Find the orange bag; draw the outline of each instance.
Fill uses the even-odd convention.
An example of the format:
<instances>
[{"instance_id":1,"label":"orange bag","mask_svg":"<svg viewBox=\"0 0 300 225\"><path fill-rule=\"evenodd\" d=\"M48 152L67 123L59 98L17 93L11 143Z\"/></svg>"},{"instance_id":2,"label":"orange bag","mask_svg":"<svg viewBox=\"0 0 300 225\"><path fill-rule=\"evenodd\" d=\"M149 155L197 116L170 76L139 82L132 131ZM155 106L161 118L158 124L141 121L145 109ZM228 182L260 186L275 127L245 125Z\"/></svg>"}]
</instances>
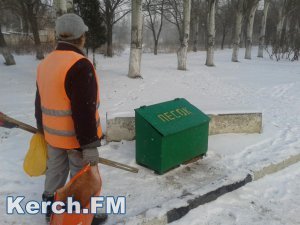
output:
<instances>
[{"instance_id":1,"label":"orange bag","mask_svg":"<svg viewBox=\"0 0 300 225\"><path fill-rule=\"evenodd\" d=\"M66 202L67 197L73 197L73 201L79 201L82 207L90 209L90 198L93 196L99 196L100 194L102 183L99 171L97 166L93 166L87 165L70 180L64 187L57 190L55 197L55 201L59 201ZM60 215L56 214L52 214L50 222L50 225L91 225L94 215L92 214L67 214L66 212Z\"/></svg>"}]
</instances>

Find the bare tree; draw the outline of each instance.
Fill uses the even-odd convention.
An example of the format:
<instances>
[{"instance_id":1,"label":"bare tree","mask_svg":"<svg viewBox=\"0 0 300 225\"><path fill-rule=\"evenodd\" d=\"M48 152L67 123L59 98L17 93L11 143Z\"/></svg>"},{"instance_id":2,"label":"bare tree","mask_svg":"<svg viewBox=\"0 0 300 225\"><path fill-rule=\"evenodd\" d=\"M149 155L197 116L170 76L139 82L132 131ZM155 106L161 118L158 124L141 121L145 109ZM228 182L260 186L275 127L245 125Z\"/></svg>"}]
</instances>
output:
<instances>
[{"instance_id":1,"label":"bare tree","mask_svg":"<svg viewBox=\"0 0 300 225\"><path fill-rule=\"evenodd\" d=\"M129 10L128 5L130 1L126 0L102 0L100 6L101 11L104 15L104 21L106 25L107 31L107 47L106 54L109 58L113 56L113 26L123 18L131 11Z\"/></svg>"},{"instance_id":2,"label":"bare tree","mask_svg":"<svg viewBox=\"0 0 300 225\"><path fill-rule=\"evenodd\" d=\"M188 45L190 30L191 8L191 0L182 1L178 0L167 0L166 5L167 3L166 12L164 15L166 20L175 25L177 29L179 35L180 47L177 52L178 66L178 70L186 70L186 65L187 55Z\"/></svg>"},{"instance_id":3,"label":"bare tree","mask_svg":"<svg viewBox=\"0 0 300 225\"><path fill-rule=\"evenodd\" d=\"M143 22L142 5L142 1L140 0L132 0L132 9L131 40L130 59L128 76L131 78L136 78L141 77L141 63L142 51L143 29Z\"/></svg>"},{"instance_id":4,"label":"bare tree","mask_svg":"<svg viewBox=\"0 0 300 225\"><path fill-rule=\"evenodd\" d=\"M157 55L159 38L162 30L163 25L163 21L164 7L165 0L145 0L144 9L146 12L147 19L146 20L145 26L152 31L153 38L154 42L154 55Z\"/></svg>"},{"instance_id":5,"label":"bare tree","mask_svg":"<svg viewBox=\"0 0 300 225\"><path fill-rule=\"evenodd\" d=\"M3 56L5 60L5 64L8 65L15 65L16 63L14 57L11 53L8 47L4 38L4 36L2 32L2 26L1 22L2 18L1 18L2 16L0 16L0 52ZM3 0L0 0L0 11L1 15L3 15L3 12L5 8Z\"/></svg>"},{"instance_id":6,"label":"bare tree","mask_svg":"<svg viewBox=\"0 0 300 225\"><path fill-rule=\"evenodd\" d=\"M244 4L245 0L235 0L235 8L236 12L235 19L235 24L233 42L233 47L232 58L232 62L238 62L238 56L240 41L241 32L242 26L242 22L244 11Z\"/></svg>"},{"instance_id":7,"label":"bare tree","mask_svg":"<svg viewBox=\"0 0 300 225\"><path fill-rule=\"evenodd\" d=\"M271 58L275 56L277 61L284 57L290 58L293 52L294 57L298 58L299 52L299 42L297 39L299 36L299 23L300 15L299 17L300 3L298 0L274 0L275 6L278 10L278 18L276 28L276 34L272 41L272 52L273 53L269 54Z\"/></svg>"},{"instance_id":8,"label":"bare tree","mask_svg":"<svg viewBox=\"0 0 300 225\"><path fill-rule=\"evenodd\" d=\"M219 0L218 3L218 9L216 12L216 19L217 17L216 24L216 30L219 30L219 32L218 32L221 36L221 48L223 51L224 47L226 38L229 32L232 28L234 23L233 16L235 11L233 10L232 3L233 0Z\"/></svg>"},{"instance_id":9,"label":"bare tree","mask_svg":"<svg viewBox=\"0 0 300 225\"><path fill-rule=\"evenodd\" d=\"M199 15L200 19L199 20L199 40L201 40L202 46L205 50L207 49L207 45L208 41L207 42L208 32L208 25L207 21L208 9L207 0L200 0L200 4Z\"/></svg>"},{"instance_id":10,"label":"bare tree","mask_svg":"<svg viewBox=\"0 0 300 225\"><path fill-rule=\"evenodd\" d=\"M181 45L178 51L177 50L178 66L178 70L186 70L187 55L188 45L190 30L190 26L191 6L191 0L185 0L183 6L183 26L181 31L182 35L181 33L182 40Z\"/></svg>"},{"instance_id":11,"label":"bare tree","mask_svg":"<svg viewBox=\"0 0 300 225\"><path fill-rule=\"evenodd\" d=\"M294 9L290 11L289 19L290 23L289 25L289 29L285 29L290 31L286 34L287 36L286 40L287 50L288 52L287 57L292 61L299 60L300 52L300 13L299 15L300 7L300 1L294 0L293 1L290 8Z\"/></svg>"},{"instance_id":12,"label":"bare tree","mask_svg":"<svg viewBox=\"0 0 300 225\"><path fill-rule=\"evenodd\" d=\"M54 6L57 17L62 15L66 13L67 13L67 5L66 0L54 0L53 2L53 6Z\"/></svg>"},{"instance_id":13,"label":"bare tree","mask_svg":"<svg viewBox=\"0 0 300 225\"><path fill-rule=\"evenodd\" d=\"M270 4L270 0L264 0L264 5L263 16L262 16L260 32L259 40L258 57L264 58L263 57L263 53L265 45L265 39L266 25L268 13L269 8Z\"/></svg>"},{"instance_id":14,"label":"bare tree","mask_svg":"<svg viewBox=\"0 0 300 225\"><path fill-rule=\"evenodd\" d=\"M247 3L247 25L246 40L246 44L245 59L251 59L252 43L253 29L253 25L256 11L258 7L259 1L260 0L248 0Z\"/></svg>"},{"instance_id":15,"label":"bare tree","mask_svg":"<svg viewBox=\"0 0 300 225\"><path fill-rule=\"evenodd\" d=\"M8 9L10 9L13 14L24 17L25 19L23 20L27 21L30 26L32 32L36 50L36 57L39 61L40 60L44 58L44 55L39 34L39 22L45 12L50 6L49 1L47 0L3 0L3 1Z\"/></svg>"},{"instance_id":16,"label":"bare tree","mask_svg":"<svg viewBox=\"0 0 300 225\"><path fill-rule=\"evenodd\" d=\"M53 2L54 8L55 6L56 15L59 16L60 16L68 12L74 11L73 10L73 0L54 0Z\"/></svg>"},{"instance_id":17,"label":"bare tree","mask_svg":"<svg viewBox=\"0 0 300 225\"><path fill-rule=\"evenodd\" d=\"M183 27L183 1L179 0L166 0L166 7L164 16L167 21L176 26L178 32L180 43L183 41L183 31L182 33Z\"/></svg>"},{"instance_id":18,"label":"bare tree","mask_svg":"<svg viewBox=\"0 0 300 225\"><path fill-rule=\"evenodd\" d=\"M199 35L200 17L200 8L201 0L192 0L191 5L191 40L190 38L193 47L193 51L196 52L197 52L198 46Z\"/></svg>"},{"instance_id":19,"label":"bare tree","mask_svg":"<svg viewBox=\"0 0 300 225\"><path fill-rule=\"evenodd\" d=\"M33 37L36 49L36 58L39 60L44 59L44 55L39 34L38 19L38 15L40 11L42 3L41 4L41 0L19 0L19 3L21 7L22 11L24 11L24 14L26 14L33 34Z\"/></svg>"},{"instance_id":20,"label":"bare tree","mask_svg":"<svg viewBox=\"0 0 300 225\"><path fill-rule=\"evenodd\" d=\"M206 64L208 66L214 66L214 54L215 36L215 16L216 0L207 0L208 8L208 16L207 14L208 21L207 19L208 27L207 47L207 51Z\"/></svg>"},{"instance_id":21,"label":"bare tree","mask_svg":"<svg viewBox=\"0 0 300 225\"><path fill-rule=\"evenodd\" d=\"M3 56L5 60L5 64L8 65L15 65L16 63L14 57L11 53L5 41L4 36L1 29L1 23L0 25L0 52Z\"/></svg>"},{"instance_id":22,"label":"bare tree","mask_svg":"<svg viewBox=\"0 0 300 225\"><path fill-rule=\"evenodd\" d=\"M284 23L288 14L288 7L289 0L280 0L282 1L278 1L279 7L280 7L279 11L278 20L276 31L276 38L279 43L282 37L282 33L284 25Z\"/></svg>"}]
</instances>

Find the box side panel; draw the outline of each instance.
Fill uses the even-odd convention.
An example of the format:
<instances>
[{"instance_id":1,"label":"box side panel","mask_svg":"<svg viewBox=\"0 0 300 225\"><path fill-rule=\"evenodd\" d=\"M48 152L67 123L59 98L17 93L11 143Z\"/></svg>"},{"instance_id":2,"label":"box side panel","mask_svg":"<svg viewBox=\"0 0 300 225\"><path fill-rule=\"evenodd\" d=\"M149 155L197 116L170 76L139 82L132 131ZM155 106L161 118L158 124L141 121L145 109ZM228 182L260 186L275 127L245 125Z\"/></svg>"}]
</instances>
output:
<instances>
[{"instance_id":1,"label":"box side panel","mask_svg":"<svg viewBox=\"0 0 300 225\"><path fill-rule=\"evenodd\" d=\"M136 114L136 149L136 161L137 163L145 166L156 171L160 171L161 169L161 147L162 137L160 133L156 130L142 117L137 113Z\"/></svg>"},{"instance_id":2,"label":"box side panel","mask_svg":"<svg viewBox=\"0 0 300 225\"><path fill-rule=\"evenodd\" d=\"M208 148L208 123L196 127L188 129L184 131L165 137L164 137L162 145L162 166L161 171L165 172L177 166L198 156L202 155L206 153Z\"/></svg>"}]
</instances>

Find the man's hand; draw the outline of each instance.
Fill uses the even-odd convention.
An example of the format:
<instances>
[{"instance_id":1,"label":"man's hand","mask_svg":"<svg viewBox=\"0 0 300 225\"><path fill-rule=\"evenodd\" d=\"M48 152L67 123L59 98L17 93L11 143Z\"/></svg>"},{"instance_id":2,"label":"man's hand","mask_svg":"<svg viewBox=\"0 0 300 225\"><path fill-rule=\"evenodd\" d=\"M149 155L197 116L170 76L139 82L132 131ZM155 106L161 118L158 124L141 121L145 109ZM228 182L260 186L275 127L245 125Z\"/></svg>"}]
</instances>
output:
<instances>
[{"instance_id":1,"label":"man's hand","mask_svg":"<svg viewBox=\"0 0 300 225\"><path fill-rule=\"evenodd\" d=\"M88 149L83 149L83 160L85 164L89 164L90 163L93 167L93 165L97 165L99 160L99 153L97 149L98 148L86 148Z\"/></svg>"}]
</instances>

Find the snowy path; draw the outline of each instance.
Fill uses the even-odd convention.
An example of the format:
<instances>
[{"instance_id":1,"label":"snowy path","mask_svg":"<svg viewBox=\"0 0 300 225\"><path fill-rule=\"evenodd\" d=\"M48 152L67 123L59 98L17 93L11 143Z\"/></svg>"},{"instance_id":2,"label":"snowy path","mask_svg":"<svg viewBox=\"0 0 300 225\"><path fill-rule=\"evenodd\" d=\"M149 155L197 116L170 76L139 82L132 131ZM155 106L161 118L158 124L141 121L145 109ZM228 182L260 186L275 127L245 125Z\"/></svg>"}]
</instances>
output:
<instances>
[{"instance_id":1,"label":"snowy path","mask_svg":"<svg viewBox=\"0 0 300 225\"><path fill-rule=\"evenodd\" d=\"M240 189L234 192L227 194L213 202L201 206L191 211L184 218L170 224L174 225L229 225L264 225L268 224L277 225L295 225L300 224L300 219L299 215L300 211L300 194L299 190L300 184L300 162L283 170L275 174L266 177L258 181L251 183Z\"/></svg>"},{"instance_id":2,"label":"snowy path","mask_svg":"<svg viewBox=\"0 0 300 225\"><path fill-rule=\"evenodd\" d=\"M128 55L118 56L111 59L98 56L98 70L101 81L101 124L105 127L105 112L119 112L130 111L140 106L173 99L182 96L201 109L206 112L242 111L247 110L263 112L263 134L235 134L217 135L209 137L209 150L207 158L191 165L181 167L162 176L157 176L150 171L141 167L139 175L131 174L100 165L104 184L103 189L103 195L123 195L127 197L127 216L133 216L155 206L160 205L176 197L199 191L204 191L244 176L247 172L284 159L300 153L300 63L287 61L277 62L266 59L241 60L241 63L230 63L231 50L216 51L216 63L217 67L211 68L204 66L206 52L190 53L188 57L188 71L176 71L176 54L163 54L156 56L148 54L143 55L142 79L133 80L126 77L128 66ZM39 225L44 223L42 215L30 216L9 216L5 214L5 201L7 195L24 195L28 199L40 200L44 178L30 178L25 175L22 169L22 164L31 135L19 130L9 130L0 128L0 215L2 219L0 225L5 224ZM16 56L18 66L8 67L0 64L0 110L20 120L34 125L35 70L37 63L32 56ZM135 166L134 142L109 143L109 145L100 148L101 156ZM110 217L109 224L113 224L117 221L122 220L122 216Z\"/></svg>"}]
</instances>

